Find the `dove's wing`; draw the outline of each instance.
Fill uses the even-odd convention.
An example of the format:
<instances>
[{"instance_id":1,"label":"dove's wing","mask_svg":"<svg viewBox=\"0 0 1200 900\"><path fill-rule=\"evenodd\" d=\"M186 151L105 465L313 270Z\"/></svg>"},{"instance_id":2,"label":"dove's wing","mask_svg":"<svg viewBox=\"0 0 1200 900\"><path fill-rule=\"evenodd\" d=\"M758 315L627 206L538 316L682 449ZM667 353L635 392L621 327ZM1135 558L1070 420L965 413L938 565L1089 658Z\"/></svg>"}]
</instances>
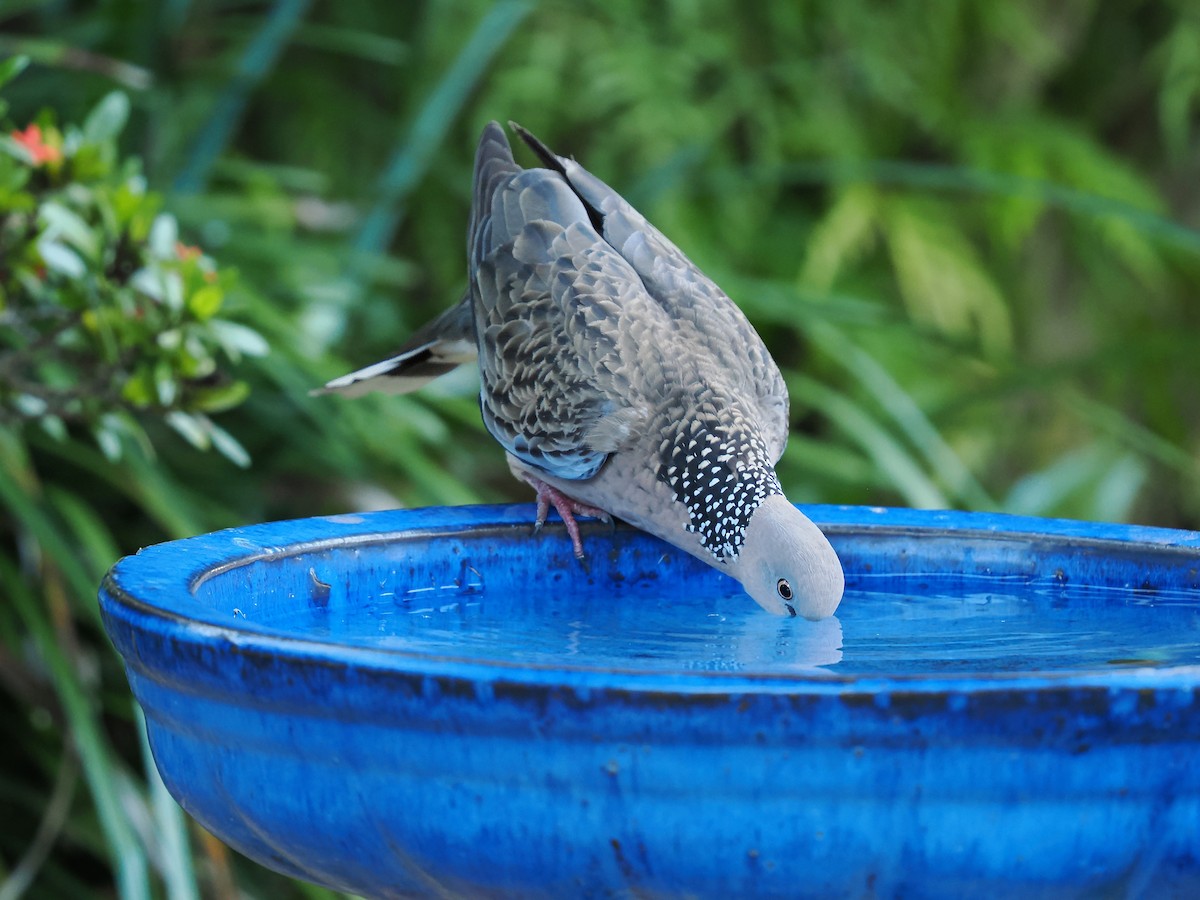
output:
<instances>
[{"instance_id":1,"label":"dove's wing","mask_svg":"<svg viewBox=\"0 0 1200 900\"><path fill-rule=\"evenodd\" d=\"M664 311L649 297L636 272L593 228L587 209L558 172L542 169L521 170L514 164L501 128L494 124L485 131L476 163L476 193L469 244L471 284L480 349L481 399L485 425L512 455L560 479L586 479L596 474L609 454L621 448L646 414L640 380L654 377L656 351L641 359L638 349L668 325Z\"/></svg>"},{"instance_id":2,"label":"dove's wing","mask_svg":"<svg viewBox=\"0 0 1200 900\"><path fill-rule=\"evenodd\" d=\"M783 453L788 431L788 395L781 373L755 329L728 296L687 258L683 253L614 190L571 159L559 157L527 131L513 124L514 129L546 164L561 173L588 209L589 220L630 266L650 294L673 321L681 340L689 341L712 361L712 368L720 378L758 403L757 421L773 461Z\"/></svg>"}]
</instances>

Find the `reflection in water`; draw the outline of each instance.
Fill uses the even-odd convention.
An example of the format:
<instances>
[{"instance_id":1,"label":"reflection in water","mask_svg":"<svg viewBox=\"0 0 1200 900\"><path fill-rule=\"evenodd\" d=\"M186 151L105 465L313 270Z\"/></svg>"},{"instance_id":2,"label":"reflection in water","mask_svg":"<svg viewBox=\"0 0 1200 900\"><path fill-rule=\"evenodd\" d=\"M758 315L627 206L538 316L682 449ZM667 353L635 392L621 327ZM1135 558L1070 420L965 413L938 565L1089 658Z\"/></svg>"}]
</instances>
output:
<instances>
[{"instance_id":1,"label":"reflection in water","mask_svg":"<svg viewBox=\"0 0 1200 900\"><path fill-rule=\"evenodd\" d=\"M816 622L777 617L764 614L754 606L751 614L734 618L713 615L721 622L714 622L714 639L706 655L679 660L680 668L712 671L722 670L735 671L812 672L820 667L835 665L841 661L843 634L840 620L836 616Z\"/></svg>"}]
</instances>

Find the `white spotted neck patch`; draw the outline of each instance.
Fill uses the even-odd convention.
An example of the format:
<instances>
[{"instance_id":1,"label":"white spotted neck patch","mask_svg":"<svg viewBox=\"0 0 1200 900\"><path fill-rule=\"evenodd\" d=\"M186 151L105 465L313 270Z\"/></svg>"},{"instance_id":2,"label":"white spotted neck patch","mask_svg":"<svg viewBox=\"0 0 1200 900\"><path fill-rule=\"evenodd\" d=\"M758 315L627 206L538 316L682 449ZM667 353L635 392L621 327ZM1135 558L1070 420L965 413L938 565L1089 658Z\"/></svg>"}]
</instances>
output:
<instances>
[{"instance_id":1,"label":"white spotted neck patch","mask_svg":"<svg viewBox=\"0 0 1200 900\"><path fill-rule=\"evenodd\" d=\"M740 552L752 514L770 496L783 493L763 442L759 436L739 423L713 419L705 422L697 418L678 423L668 430L660 447L659 477L670 486L676 497L686 508L689 518L686 530L697 535L703 547L722 563L735 560Z\"/></svg>"}]
</instances>

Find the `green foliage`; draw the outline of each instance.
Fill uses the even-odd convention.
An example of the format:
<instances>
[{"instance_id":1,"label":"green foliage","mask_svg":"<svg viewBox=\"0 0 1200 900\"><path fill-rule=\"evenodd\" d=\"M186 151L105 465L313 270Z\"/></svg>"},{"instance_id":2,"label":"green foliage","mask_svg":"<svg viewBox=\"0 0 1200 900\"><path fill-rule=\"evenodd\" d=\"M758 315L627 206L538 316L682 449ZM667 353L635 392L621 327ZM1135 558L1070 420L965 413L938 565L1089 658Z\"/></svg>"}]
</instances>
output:
<instances>
[{"instance_id":1,"label":"green foliage","mask_svg":"<svg viewBox=\"0 0 1200 900\"><path fill-rule=\"evenodd\" d=\"M250 328L217 317L235 280L198 249L180 242L175 218L160 212L161 198L148 190L136 160L118 162L116 143L130 113L127 95L116 91L104 97L79 127L56 128L50 111L39 115L39 123L12 132L0 149L0 411L0 424L15 428L33 423L58 440L68 440L68 424L90 431L106 456L116 460L128 439L150 445L135 415L150 413L165 419L197 447L214 446L243 465L249 461L237 441L205 415L233 407L247 396L248 386L221 373L219 360L266 353L266 342Z\"/></svg>"},{"instance_id":2,"label":"green foliage","mask_svg":"<svg viewBox=\"0 0 1200 900\"><path fill-rule=\"evenodd\" d=\"M1037 2L728 4L709 0L317 2L90 4L23 0L0 14L0 320L0 682L16 702L0 707L0 727L25 737L0 751L0 798L14 811L0 830L0 893L127 896L318 896L239 860L183 820L152 776L119 665L98 631L94 587L113 558L151 542L238 523L375 506L525 498L480 425L469 372L414 397L311 398L307 391L327 378L381 356L461 293L471 154L486 119L517 120L621 190L746 308L782 366L792 395L793 433L779 472L795 500L948 506L1194 527L1200 522L1200 231L1200 18L1182 0Z\"/></svg>"}]
</instances>

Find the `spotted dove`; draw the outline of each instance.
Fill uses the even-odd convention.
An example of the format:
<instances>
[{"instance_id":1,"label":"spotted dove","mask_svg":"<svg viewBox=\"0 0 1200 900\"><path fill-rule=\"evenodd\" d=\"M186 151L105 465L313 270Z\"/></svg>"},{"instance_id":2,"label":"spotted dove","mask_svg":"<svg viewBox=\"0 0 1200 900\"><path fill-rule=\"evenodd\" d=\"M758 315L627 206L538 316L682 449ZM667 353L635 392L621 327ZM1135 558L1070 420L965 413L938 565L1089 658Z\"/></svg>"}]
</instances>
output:
<instances>
[{"instance_id":1,"label":"spotted dove","mask_svg":"<svg viewBox=\"0 0 1200 900\"><path fill-rule=\"evenodd\" d=\"M539 527L553 504L567 525L577 557L584 556L575 515L616 516L675 545L739 580L750 596L769 612L818 619L834 613L845 583L839 560L823 533L785 498L774 468L784 449L788 430L788 397L781 374L756 331L726 295L622 197L573 160L557 156L524 129L512 125L543 166L526 170L515 163L503 129L494 122L485 127L477 150L467 247L469 288L459 303L417 332L393 357L327 383L325 390L354 396L372 389L409 392L464 362L479 359L483 423L506 451L510 469L537 490Z\"/></svg>"}]
</instances>

